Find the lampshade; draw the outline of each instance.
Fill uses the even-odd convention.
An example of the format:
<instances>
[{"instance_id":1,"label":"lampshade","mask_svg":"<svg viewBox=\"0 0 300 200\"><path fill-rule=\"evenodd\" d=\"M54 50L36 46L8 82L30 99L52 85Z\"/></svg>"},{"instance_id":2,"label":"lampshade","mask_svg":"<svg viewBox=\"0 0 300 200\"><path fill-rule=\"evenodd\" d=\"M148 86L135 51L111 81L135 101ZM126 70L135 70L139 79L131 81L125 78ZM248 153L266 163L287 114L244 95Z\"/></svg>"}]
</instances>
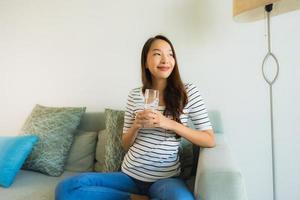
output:
<instances>
[{"instance_id":1,"label":"lampshade","mask_svg":"<svg viewBox=\"0 0 300 200\"><path fill-rule=\"evenodd\" d=\"M259 20L265 18L265 10L264 8L266 5L273 4L273 10L271 13L272 16L278 15L284 13L295 10L300 9L300 0L233 0L233 15L235 20L239 22L247 22Z\"/></svg>"}]
</instances>

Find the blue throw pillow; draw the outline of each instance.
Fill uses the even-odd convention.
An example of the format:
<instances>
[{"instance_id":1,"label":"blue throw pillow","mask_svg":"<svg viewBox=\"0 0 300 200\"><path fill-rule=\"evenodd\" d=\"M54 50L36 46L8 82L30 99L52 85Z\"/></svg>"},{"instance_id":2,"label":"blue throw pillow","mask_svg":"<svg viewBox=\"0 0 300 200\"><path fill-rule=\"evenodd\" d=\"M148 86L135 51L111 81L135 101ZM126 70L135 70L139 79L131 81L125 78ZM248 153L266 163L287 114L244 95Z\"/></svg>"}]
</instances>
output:
<instances>
[{"instance_id":1,"label":"blue throw pillow","mask_svg":"<svg viewBox=\"0 0 300 200\"><path fill-rule=\"evenodd\" d=\"M15 177L26 159L30 153L34 144L38 141L38 136L28 135L26 136L5 136L0 137L0 186L7 187L9 187L13 182Z\"/></svg>"}]
</instances>

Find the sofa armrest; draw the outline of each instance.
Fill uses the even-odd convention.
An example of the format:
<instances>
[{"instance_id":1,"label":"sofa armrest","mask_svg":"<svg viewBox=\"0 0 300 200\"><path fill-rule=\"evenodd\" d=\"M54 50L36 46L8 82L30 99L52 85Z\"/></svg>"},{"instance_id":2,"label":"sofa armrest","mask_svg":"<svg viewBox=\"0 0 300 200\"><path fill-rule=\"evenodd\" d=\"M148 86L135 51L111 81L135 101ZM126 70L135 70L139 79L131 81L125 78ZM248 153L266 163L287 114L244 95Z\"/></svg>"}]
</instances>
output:
<instances>
[{"instance_id":1,"label":"sofa armrest","mask_svg":"<svg viewBox=\"0 0 300 200\"><path fill-rule=\"evenodd\" d=\"M216 147L212 148L202 148L200 151L195 181L194 192L196 200L245 200L247 199L245 187L243 178L238 168L233 161L231 153L227 143L224 141L223 134L216 134Z\"/></svg>"}]
</instances>

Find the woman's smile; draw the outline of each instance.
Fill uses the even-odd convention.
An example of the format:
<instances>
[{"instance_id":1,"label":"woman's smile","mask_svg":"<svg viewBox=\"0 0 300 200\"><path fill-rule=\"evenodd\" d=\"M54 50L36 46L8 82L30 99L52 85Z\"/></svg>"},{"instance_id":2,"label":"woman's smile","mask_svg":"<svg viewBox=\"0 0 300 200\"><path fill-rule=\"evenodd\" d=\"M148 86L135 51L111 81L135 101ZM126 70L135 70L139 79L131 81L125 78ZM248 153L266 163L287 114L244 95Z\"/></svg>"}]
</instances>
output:
<instances>
[{"instance_id":1,"label":"woman's smile","mask_svg":"<svg viewBox=\"0 0 300 200\"><path fill-rule=\"evenodd\" d=\"M157 66L158 70L165 72L165 71L169 71L170 67L168 66L158 66L158 68Z\"/></svg>"}]
</instances>

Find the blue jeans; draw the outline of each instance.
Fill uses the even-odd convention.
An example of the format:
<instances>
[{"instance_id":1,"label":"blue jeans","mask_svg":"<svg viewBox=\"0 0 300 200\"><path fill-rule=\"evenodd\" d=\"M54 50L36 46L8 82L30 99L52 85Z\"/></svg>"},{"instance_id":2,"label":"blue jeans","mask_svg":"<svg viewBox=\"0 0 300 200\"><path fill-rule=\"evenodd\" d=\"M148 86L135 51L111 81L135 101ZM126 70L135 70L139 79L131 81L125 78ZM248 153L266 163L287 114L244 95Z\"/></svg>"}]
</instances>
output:
<instances>
[{"instance_id":1,"label":"blue jeans","mask_svg":"<svg viewBox=\"0 0 300 200\"><path fill-rule=\"evenodd\" d=\"M122 172L102 173L92 172L90 173L83 173L79 175L72 177L66 179L59 183L56 188L55 195L55 200L126 200L130 200L130 195L133 194L147 195L150 199L157 200L194 200L193 196L183 181L178 178L170 178L159 180L153 183L144 182L134 179Z\"/></svg>"}]
</instances>

